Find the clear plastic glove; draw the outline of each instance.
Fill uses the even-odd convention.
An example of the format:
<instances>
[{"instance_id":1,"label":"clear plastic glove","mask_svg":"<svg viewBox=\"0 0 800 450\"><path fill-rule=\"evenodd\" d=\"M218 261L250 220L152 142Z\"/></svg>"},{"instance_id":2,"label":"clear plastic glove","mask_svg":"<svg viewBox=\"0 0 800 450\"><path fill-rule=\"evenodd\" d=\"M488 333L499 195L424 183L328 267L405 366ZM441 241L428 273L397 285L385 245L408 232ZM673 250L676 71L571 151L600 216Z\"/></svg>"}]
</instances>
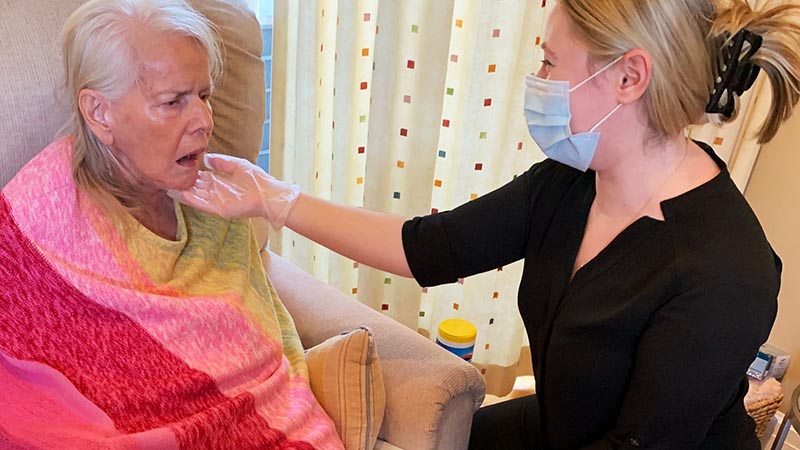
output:
<instances>
[{"instance_id":1,"label":"clear plastic glove","mask_svg":"<svg viewBox=\"0 0 800 450\"><path fill-rule=\"evenodd\" d=\"M264 216L275 230L284 226L290 211L300 193L299 187L282 182L267 174L264 170L244 159L220 154L206 154L204 159L206 167L212 171L200 171L194 186L184 191L169 190L167 194L180 202L204 211L229 218L251 217Z\"/></svg>"}]
</instances>

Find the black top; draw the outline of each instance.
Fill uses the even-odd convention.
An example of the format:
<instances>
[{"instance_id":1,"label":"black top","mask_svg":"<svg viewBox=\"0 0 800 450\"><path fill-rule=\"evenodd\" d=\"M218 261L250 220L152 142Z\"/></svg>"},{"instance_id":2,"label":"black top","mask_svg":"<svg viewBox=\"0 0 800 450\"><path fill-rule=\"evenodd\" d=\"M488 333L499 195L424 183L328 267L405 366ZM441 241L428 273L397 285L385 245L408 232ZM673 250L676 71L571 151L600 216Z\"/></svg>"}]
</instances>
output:
<instances>
[{"instance_id":1,"label":"black top","mask_svg":"<svg viewBox=\"0 0 800 450\"><path fill-rule=\"evenodd\" d=\"M634 222L569 280L595 193L595 172L580 172L551 160L542 161L505 186L454 210L411 220L403 225L403 244L412 273L423 287L445 283L526 259L517 301L531 344L536 388L546 449L710 449L740 450L761 449L754 435L754 423L744 409L743 398L747 390L746 370L768 336L776 314L781 262L768 243L759 222L732 180L724 164L707 145L699 143L721 168L721 173L709 182L661 204L664 222L646 216Z\"/></svg>"}]
</instances>

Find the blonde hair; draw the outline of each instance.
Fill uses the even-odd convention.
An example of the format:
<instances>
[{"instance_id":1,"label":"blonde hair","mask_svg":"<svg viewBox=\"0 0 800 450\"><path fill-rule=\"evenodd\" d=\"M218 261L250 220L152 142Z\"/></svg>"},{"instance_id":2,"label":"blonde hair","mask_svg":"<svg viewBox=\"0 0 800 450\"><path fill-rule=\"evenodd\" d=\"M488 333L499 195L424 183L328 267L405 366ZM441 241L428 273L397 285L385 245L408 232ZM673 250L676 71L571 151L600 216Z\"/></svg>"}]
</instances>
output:
<instances>
[{"instance_id":1,"label":"blonde hair","mask_svg":"<svg viewBox=\"0 0 800 450\"><path fill-rule=\"evenodd\" d=\"M184 0L91 0L80 7L69 16L62 30L61 36L65 100L69 116L61 132L74 138L73 176L77 185L85 190L109 210L118 209L120 205L125 208L136 209L141 206L136 190L142 183L133 169L121 165L110 149L93 134L80 111L78 99L82 89L93 89L112 101L120 99L137 81L139 63L135 47L134 31L144 29L155 32L169 32L193 38L207 53L212 80L217 80L222 72L222 55L216 32L212 24Z\"/></svg>"},{"instance_id":2,"label":"blonde hair","mask_svg":"<svg viewBox=\"0 0 800 450\"><path fill-rule=\"evenodd\" d=\"M756 135L760 143L768 142L774 137L781 123L788 118L800 98L800 5L771 5L755 11L743 0L559 0L571 20L574 31L595 62L608 61L636 48L645 49L653 59L652 79L643 99L649 126L658 137L673 136L689 125L710 120L718 124L735 120L740 105L734 95L733 115L706 114L706 106L724 72L723 53L735 35L745 29L763 38L763 44L749 60L764 71L769 78L773 95L771 109Z\"/></svg>"}]
</instances>

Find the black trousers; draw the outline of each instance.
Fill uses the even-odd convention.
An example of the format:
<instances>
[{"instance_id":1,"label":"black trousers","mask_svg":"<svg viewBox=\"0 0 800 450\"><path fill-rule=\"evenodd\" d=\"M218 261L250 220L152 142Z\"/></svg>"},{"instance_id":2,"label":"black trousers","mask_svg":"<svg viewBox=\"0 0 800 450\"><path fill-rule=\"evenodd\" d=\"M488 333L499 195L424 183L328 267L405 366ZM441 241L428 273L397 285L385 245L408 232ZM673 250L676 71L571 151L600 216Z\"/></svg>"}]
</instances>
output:
<instances>
[{"instance_id":1,"label":"black trousers","mask_svg":"<svg viewBox=\"0 0 800 450\"><path fill-rule=\"evenodd\" d=\"M481 408L474 414L469 443L469 450L540 450L545 447L539 442L541 437L538 402L535 395L530 395Z\"/></svg>"}]
</instances>

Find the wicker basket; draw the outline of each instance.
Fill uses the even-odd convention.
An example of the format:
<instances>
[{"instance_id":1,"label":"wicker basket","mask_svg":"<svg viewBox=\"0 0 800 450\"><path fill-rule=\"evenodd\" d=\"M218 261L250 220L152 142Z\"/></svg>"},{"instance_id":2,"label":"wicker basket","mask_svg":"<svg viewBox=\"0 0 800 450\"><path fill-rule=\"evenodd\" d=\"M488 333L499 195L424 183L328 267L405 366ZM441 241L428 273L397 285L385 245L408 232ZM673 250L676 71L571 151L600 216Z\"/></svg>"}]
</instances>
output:
<instances>
[{"instance_id":1,"label":"wicker basket","mask_svg":"<svg viewBox=\"0 0 800 450\"><path fill-rule=\"evenodd\" d=\"M754 419L756 426L756 434L758 438L762 437L769 422L774 416L784 397L782 393L781 393L774 397L760 400L750 404L744 404L749 415Z\"/></svg>"}]
</instances>

